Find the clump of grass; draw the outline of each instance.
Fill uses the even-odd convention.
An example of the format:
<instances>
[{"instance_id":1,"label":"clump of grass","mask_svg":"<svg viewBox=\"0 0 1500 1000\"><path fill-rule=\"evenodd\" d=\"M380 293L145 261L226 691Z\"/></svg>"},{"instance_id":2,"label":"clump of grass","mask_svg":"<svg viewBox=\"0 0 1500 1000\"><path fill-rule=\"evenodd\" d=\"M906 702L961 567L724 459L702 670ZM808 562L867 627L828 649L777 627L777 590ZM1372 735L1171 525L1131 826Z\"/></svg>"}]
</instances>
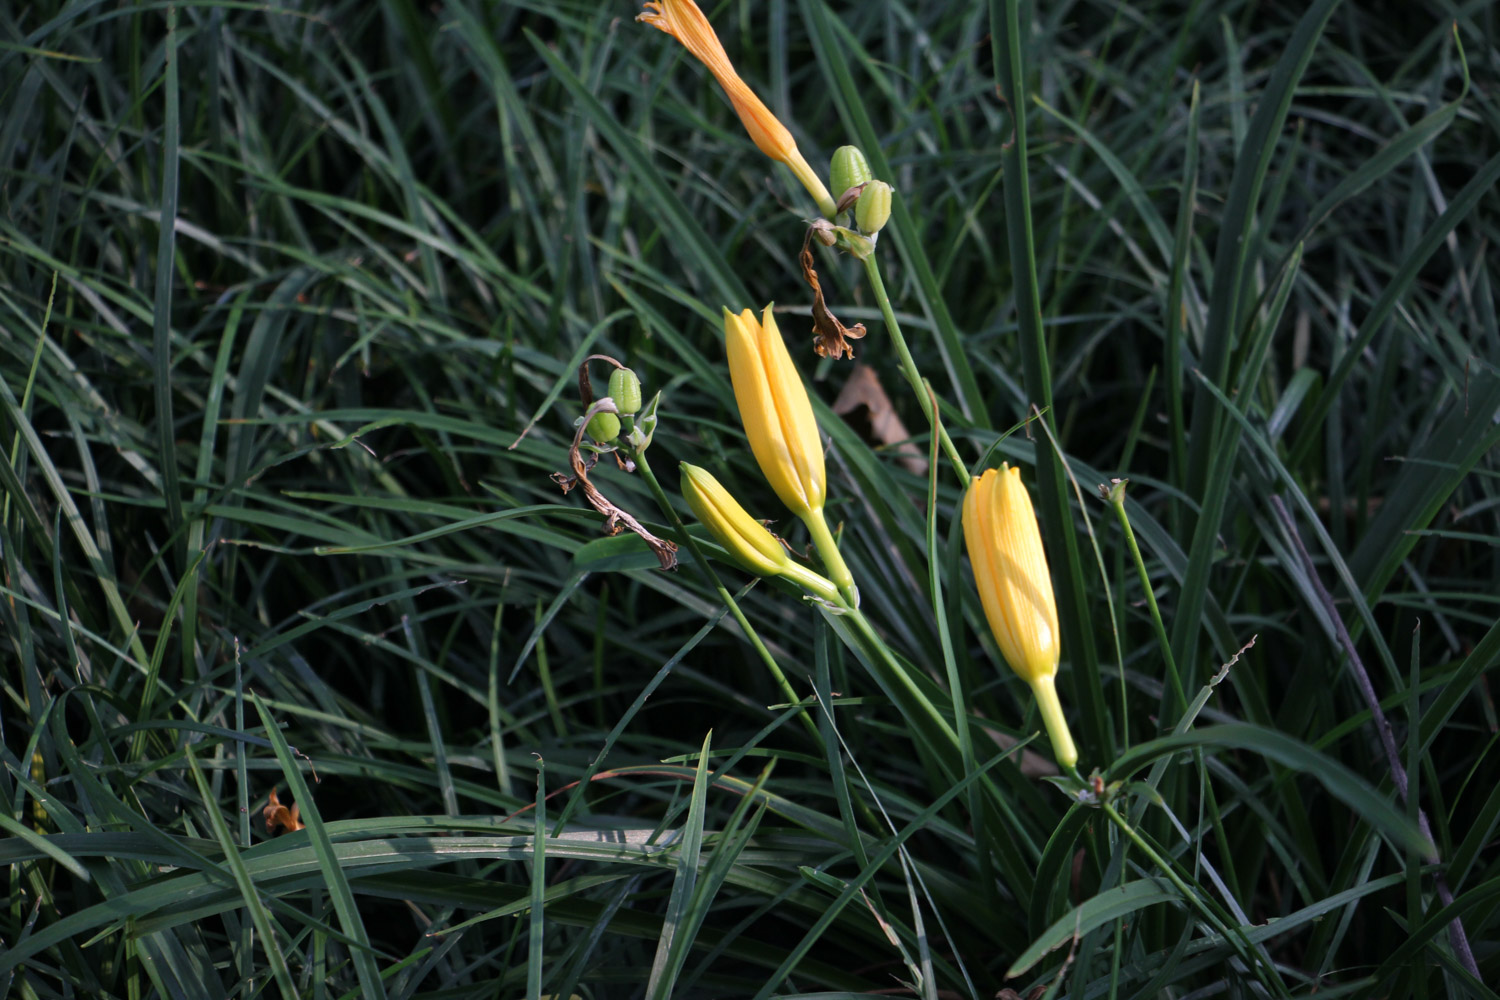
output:
<instances>
[{"instance_id":1,"label":"clump of grass","mask_svg":"<svg viewBox=\"0 0 1500 1000\"><path fill-rule=\"evenodd\" d=\"M831 252L816 258L830 304L871 333L856 345L929 465L828 412L851 367L813 358L799 268L806 196L750 145L711 79L622 5L389 2L288 9L40 4L0 14L0 554L5 897L0 979L12 996L784 996L898 991L976 997L1055 986L1074 995L1488 995L1497 977L1492 841L1500 811L1489 673L1498 658L1495 482L1500 349L1491 258L1499 161L1491 6L1143 2L1131 7L755 2L706 7L737 64L818 168L837 144L857 143L898 193L877 253L889 301L963 464L1020 463L1033 477L1062 613L1064 698L1082 756L1121 822L1038 779L1051 767L1026 688L1001 668L961 554L958 481L929 433L928 400L911 392L868 272ZM829 438L830 510L874 635L973 742L959 780L929 753L832 620L776 585L718 571L798 699L789 699L695 564L671 574L547 478L566 466L582 358L622 357L663 400L651 462L701 464L757 512L777 509L744 444L723 361L718 310L775 302ZM611 499L665 536L673 531L644 482L605 461L594 472ZM308 830L269 836L260 813L272 792L297 803ZM1349 649L1381 706L1408 787L1402 795ZM1118 510L1093 489L1128 478ZM1461 919L1478 977L1450 930Z\"/></svg>"}]
</instances>

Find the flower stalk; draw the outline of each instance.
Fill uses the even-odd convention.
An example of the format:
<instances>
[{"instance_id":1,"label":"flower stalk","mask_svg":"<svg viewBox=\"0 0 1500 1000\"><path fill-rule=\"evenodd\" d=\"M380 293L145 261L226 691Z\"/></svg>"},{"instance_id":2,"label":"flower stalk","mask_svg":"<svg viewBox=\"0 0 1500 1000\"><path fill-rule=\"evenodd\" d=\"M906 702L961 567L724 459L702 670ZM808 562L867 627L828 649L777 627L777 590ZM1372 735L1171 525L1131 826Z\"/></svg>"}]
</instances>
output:
<instances>
[{"instance_id":1,"label":"flower stalk","mask_svg":"<svg viewBox=\"0 0 1500 1000\"><path fill-rule=\"evenodd\" d=\"M912 390L920 399L933 401L928 408L931 426L961 483L967 487L971 478L968 470L942 422L934 397L930 397L902 332L884 284L876 255L872 254L863 259L866 274L901 363L902 369Z\"/></svg>"},{"instance_id":2,"label":"flower stalk","mask_svg":"<svg viewBox=\"0 0 1500 1000\"><path fill-rule=\"evenodd\" d=\"M626 449L662 511L667 515L677 533L692 554L697 565L737 623L772 676L779 689L790 704L797 704L801 701L778 663L733 597L713 569L694 536L688 532L684 523L657 479L643 451L633 450L627 444ZM823 747L823 739L816 723L807 712L798 714L817 746Z\"/></svg>"},{"instance_id":3,"label":"flower stalk","mask_svg":"<svg viewBox=\"0 0 1500 1000\"><path fill-rule=\"evenodd\" d=\"M1114 479L1108 487L1101 485L1100 491L1113 508L1121 525L1124 537L1139 577L1165 664L1168 677L1180 710L1187 711L1188 702L1172 649L1171 642L1154 592L1154 588L1141 553L1125 507L1125 490L1128 480Z\"/></svg>"}]
</instances>

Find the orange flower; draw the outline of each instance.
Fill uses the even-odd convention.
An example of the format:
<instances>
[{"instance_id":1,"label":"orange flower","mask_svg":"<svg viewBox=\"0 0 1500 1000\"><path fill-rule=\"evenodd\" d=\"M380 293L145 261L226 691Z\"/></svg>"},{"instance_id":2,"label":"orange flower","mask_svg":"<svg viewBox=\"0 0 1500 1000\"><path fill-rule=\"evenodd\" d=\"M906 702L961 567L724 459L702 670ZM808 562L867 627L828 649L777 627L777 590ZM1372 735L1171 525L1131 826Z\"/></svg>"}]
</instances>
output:
<instances>
[{"instance_id":1,"label":"orange flower","mask_svg":"<svg viewBox=\"0 0 1500 1000\"><path fill-rule=\"evenodd\" d=\"M800 153L789 131L771 112L736 72L711 25L693 0L651 0L637 17L638 21L652 25L674 37L711 71L725 91L753 142L765 155L788 166L814 198L823 214L830 218L835 214L833 201L826 188Z\"/></svg>"},{"instance_id":2,"label":"orange flower","mask_svg":"<svg viewBox=\"0 0 1500 1000\"><path fill-rule=\"evenodd\" d=\"M262 811L268 832L274 832L278 826L290 832L306 829L300 818L300 811L298 805L294 804L287 808L280 801L274 786L269 795L267 804Z\"/></svg>"}]
</instances>

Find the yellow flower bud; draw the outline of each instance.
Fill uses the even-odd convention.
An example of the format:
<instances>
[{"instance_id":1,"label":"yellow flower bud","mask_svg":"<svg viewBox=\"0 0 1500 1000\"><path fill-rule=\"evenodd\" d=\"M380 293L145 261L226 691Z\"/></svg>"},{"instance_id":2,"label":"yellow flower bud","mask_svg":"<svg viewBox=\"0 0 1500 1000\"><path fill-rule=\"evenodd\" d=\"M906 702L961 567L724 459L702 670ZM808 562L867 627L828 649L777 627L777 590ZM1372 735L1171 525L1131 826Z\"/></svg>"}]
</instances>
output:
<instances>
[{"instance_id":1,"label":"yellow flower bud","mask_svg":"<svg viewBox=\"0 0 1500 1000\"><path fill-rule=\"evenodd\" d=\"M824 517L825 471L822 442L807 392L786 348L768 304L759 323L748 308L738 316L724 309L726 344L732 384L749 444L764 476L785 505L805 523L828 574L851 605L859 606L858 591Z\"/></svg>"},{"instance_id":2,"label":"yellow flower bud","mask_svg":"<svg viewBox=\"0 0 1500 1000\"><path fill-rule=\"evenodd\" d=\"M962 518L965 541L985 615L1005 660L1015 672L1033 688L1058 761L1069 768L1077 762L1077 753L1057 696L1055 681L1060 653L1058 620L1050 574L1033 507L1018 468L990 469L972 482L964 500Z\"/></svg>"},{"instance_id":3,"label":"yellow flower bud","mask_svg":"<svg viewBox=\"0 0 1500 1000\"><path fill-rule=\"evenodd\" d=\"M892 195L892 187L884 181L874 180L867 183L855 206L855 218L860 231L867 236L873 236L885 225L891 215Z\"/></svg>"},{"instance_id":4,"label":"yellow flower bud","mask_svg":"<svg viewBox=\"0 0 1500 1000\"><path fill-rule=\"evenodd\" d=\"M696 516L718 543L728 551L747 569L759 575L772 576L781 574L790 560L784 546L758 521L751 517L717 480L705 469L683 462L681 466L681 492Z\"/></svg>"},{"instance_id":5,"label":"yellow flower bud","mask_svg":"<svg viewBox=\"0 0 1500 1000\"><path fill-rule=\"evenodd\" d=\"M836 603L839 599L839 592L832 582L792 560L781 542L747 512L709 472L685 462L681 466L681 492L696 516L717 542L745 568L760 576L784 576L825 601Z\"/></svg>"},{"instance_id":6,"label":"yellow flower bud","mask_svg":"<svg viewBox=\"0 0 1500 1000\"><path fill-rule=\"evenodd\" d=\"M784 504L801 518L823 507L825 498L825 468L822 442L806 389L790 356L768 304L759 322L748 308L738 315L724 311L726 347L733 389L750 447L765 477Z\"/></svg>"},{"instance_id":7,"label":"yellow flower bud","mask_svg":"<svg viewBox=\"0 0 1500 1000\"><path fill-rule=\"evenodd\" d=\"M725 91L748 134L757 147L770 158L786 164L813 197L824 215L830 218L834 215L834 204L822 182L804 159L786 127L775 117L735 70L711 25L693 0L651 0L637 17L638 21L652 25L677 39L713 74Z\"/></svg>"}]
</instances>

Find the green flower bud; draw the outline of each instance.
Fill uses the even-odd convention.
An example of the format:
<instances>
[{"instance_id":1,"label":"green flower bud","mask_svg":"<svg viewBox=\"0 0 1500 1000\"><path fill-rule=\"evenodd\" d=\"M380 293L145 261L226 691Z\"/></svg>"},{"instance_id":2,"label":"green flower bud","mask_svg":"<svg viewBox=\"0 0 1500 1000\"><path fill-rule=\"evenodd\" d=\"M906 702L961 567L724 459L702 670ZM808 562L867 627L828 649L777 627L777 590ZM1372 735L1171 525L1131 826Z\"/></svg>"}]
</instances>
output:
<instances>
[{"instance_id":1,"label":"green flower bud","mask_svg":"<svg viewBox=\"0 0 1500 1000\"><path fill-rule=\"evenodd\" d=\"M609 395L614 401L619 413L631 416L640 410L642 403L642 395L641 382L632 370L625 368L614 369L609 379L608 388Z\"/></svg>"},{"instance_id":2,"label":"green flower bud","mask_svg":"<svg viewBox=\"0 0 1500 1000\"><path fill-rule=\"evenodd\" d=\"M884 181L874 180L867 183L855 206L855 216L858 227L866 235L874 235L887 223L891 212L892 187Z\"/></svg>"},{"instance_id":3,"label":"green flower bud","mask_svg":"<svg viewBox=\"0 0 1500 1000\"><path fill-rule=\"evenodd\" d=\"M872 177L871 171L864 155L858 147L846 145L838 148L833 155L831 162L830 177L830 184L834 198L838 199L849 189L868 182Z\"/></svg>"},{"instance_id":4,"label":"green flower bud","mask_svg":"<svg viewBox=\"0 0 1500 1000\"><path fill-rule=\"evenodd\" d=\"M614 440L619 435L621 427L620 420L616 414L605 411L601 411L594 414L587 426L586 431L591 438L600 443L606 443Z\"/></svg>"}]
</instances>

